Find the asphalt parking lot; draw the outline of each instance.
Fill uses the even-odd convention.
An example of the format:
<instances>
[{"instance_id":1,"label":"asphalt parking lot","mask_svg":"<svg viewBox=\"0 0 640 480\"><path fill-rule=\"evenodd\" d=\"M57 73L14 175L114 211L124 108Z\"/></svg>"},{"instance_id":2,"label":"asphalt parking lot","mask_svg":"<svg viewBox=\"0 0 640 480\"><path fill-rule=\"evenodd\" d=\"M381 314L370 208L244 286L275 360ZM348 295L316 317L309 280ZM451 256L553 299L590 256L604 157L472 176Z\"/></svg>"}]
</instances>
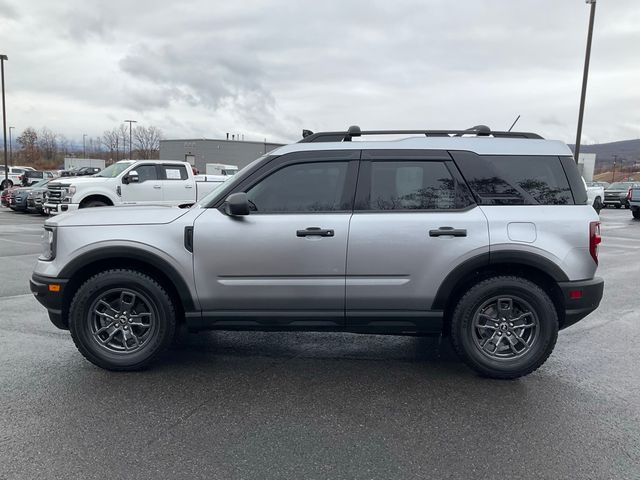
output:
<instances>
[{"instance_id":1,"label":"asphalt parking lot","mask_svg":"<svg viewBox=\"0 0 640 480\"><path fill-rule=\"evenodd\" d=\"M554 353L542 369L516 382L481 379L457 360L448 343L437 338L390 337L343 334L247 333L214 332L188 336L150 371L112 374L91 365L77 352L68 333L55 328L29 291L28 280L38 252L42 217L13 213L2 207L0 217L0 479L67 478L373 479L474 478L576 478L605 479L640 478L640 221L634 221L627 210L602 210L603 234L599 273L607 282L601 308L580 323L561 333Z\"/></svg>"}]
</instances>

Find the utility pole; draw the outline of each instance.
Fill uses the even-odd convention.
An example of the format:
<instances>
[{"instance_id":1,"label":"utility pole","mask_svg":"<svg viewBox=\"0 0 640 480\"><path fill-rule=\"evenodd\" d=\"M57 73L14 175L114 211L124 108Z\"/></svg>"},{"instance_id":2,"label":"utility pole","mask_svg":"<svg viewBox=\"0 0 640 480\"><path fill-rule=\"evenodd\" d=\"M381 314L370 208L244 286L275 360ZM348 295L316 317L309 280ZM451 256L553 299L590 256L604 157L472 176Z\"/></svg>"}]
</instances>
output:
<instances>
[{"instance_id":1,"label":"utility pole","mask_svg":"<svg viewBox=\"0 0 640 480\"><path fill-rule=\"evenodd\" d=\"M129 142L129 160L132 160L132 123L137 123L137 121L133 120L125 120L124 122L129 124L130 135Z\"/></svg>"},{"instance_id":2,"label":"utility pole","mask_svg":"<svg viewBox=\"0 0 640 480\"><path fill-rule=\"evenodd\" d=\"M615 155L614 153L613 171L612 172L612 182L610 183L614 183L615 181L615 172L618 155Z\"/></svg>"},{"instance_id":3,"label":"utility pole","mask_svg":"<svg viewBox=\"0 0 640 480\"><path fill-rule=\"evenodd\" d=\"M4 61L8 59L7 55L0 54L0 71L2 98L2 106L3 128L4 154L5 184L8 180L8 173L7 150L7 145L6 122L6 106L5 97L4 74Z\"/></svg>"},{"instance_id":4,"label":"utility pole","mask_svg":"<svg viewBox=\"0 0 640 480\"><path fill-rule=\"evenodd\" d=\"M9 161L11 165L12 166L13 166L12 149L12 130L16 128L13 126L9 126Z\"/></svg>"},{"instance_id":5,"label":"utility pole","mask_svg":"<svg viewBox=\"0 0 640 480\"><path fill-rule=\"evenodd\" d=\"M590 16L584 65L582 87L578 121L577 132L575 147L574 158L577 164L579 158L581 138L584 113L588 75L590 59L592 40L594 22L596 5L596 0L585 0L587 4L591 4Z\"/></svg>"}]
</instances>

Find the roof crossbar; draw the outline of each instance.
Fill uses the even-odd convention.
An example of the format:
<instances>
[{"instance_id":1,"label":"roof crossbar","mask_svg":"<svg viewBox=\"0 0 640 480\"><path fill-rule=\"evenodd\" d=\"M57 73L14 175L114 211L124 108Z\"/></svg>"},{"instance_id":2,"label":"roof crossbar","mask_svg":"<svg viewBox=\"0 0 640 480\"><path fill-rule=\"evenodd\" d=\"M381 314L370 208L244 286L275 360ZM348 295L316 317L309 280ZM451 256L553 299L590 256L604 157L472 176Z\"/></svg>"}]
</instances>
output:
<instances>
[{"instance_id":1,"label":"roof crossbar","mask_svg":"<svg viewBox=\"0 0 640 480\"><path fill-rule=\"evenodd\" d=\"M526 132L491 131L490 127L483 125L478 125L465 130L371 130L363 131L357 126L350 126L347 131L320 132L314 133L309 130L303 130L303 138L297 143L326 142L334 142L351 141L353 137L357 137L371 135L423 135L426 137L461 137L466 135L485 136L492 136L498 138L543 139L540 135L534 133Z\"/></svg>"}]
</instances>

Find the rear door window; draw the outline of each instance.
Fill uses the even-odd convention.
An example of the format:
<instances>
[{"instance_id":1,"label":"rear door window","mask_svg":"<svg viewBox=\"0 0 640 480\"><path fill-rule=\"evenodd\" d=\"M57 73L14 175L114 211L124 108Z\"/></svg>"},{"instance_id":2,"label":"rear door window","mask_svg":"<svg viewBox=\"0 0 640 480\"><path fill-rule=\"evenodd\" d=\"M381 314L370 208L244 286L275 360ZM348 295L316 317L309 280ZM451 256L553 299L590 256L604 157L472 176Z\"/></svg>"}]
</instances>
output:
<instances>
[{"instance_id":1,"label":"rear door window","mask_svg":"<svg viewBox=\"0 0 640 480\"><path fill-rule=\"evenodd\" d=\"M162 180L187 180L188 176L187 171L184 165L162 165L161 170Z\"/></svg>"},{"instance_id":2,"label":"rear door window","mask_svg":"<svg viewBox=\"0 0 640 480\"><path fill-rule=\"evenodd\" d=\"M519 156L509 155L481 156L468 152L452 152L454 158L467 182L480 204L489 205L568 205L576 203L564 169L558 156Z\"/></svg>"}]
</instances>

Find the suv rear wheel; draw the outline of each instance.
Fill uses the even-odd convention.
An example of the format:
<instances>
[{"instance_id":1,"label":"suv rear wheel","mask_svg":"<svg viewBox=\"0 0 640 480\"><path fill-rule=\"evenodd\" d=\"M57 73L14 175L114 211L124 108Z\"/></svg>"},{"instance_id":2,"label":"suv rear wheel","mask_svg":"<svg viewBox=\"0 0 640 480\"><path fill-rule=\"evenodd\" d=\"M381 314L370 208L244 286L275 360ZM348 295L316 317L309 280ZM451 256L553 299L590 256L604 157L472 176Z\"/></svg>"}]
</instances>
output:
<instances>
[{"instance_id":1,"label":"suv rear wheel","mask_svg":"<svg viewBox=\"0 0 640 480\"><path fill-rule=\"evenodd\" d=\"M453 314L451 326L451 334L454 347L463 360L472 368L481 374L492 378L509 379L526 375L534 371L544 363L554 348L558 331L558 321L556 309L548 295L534 283L521 277L509 276L499 276L482 281L470 288L460 300Z\"/></svg>"},{"instance_id":2,"label":"suv rear wheel","mask_svg":"<svg viewBox=\"0 0 640 480\"><path fill-rule=\"evenodd\" d=\"M71 335L79 351L90 361L100 367L111 370L134 370L142 368L155 359L172 341L176 328L175 311L171 300L165 289L152 278L137 271L119 269L102 272L88 279L79 289L75 295L70 307L69 324Z\"/></svg>"}]
</instances>

